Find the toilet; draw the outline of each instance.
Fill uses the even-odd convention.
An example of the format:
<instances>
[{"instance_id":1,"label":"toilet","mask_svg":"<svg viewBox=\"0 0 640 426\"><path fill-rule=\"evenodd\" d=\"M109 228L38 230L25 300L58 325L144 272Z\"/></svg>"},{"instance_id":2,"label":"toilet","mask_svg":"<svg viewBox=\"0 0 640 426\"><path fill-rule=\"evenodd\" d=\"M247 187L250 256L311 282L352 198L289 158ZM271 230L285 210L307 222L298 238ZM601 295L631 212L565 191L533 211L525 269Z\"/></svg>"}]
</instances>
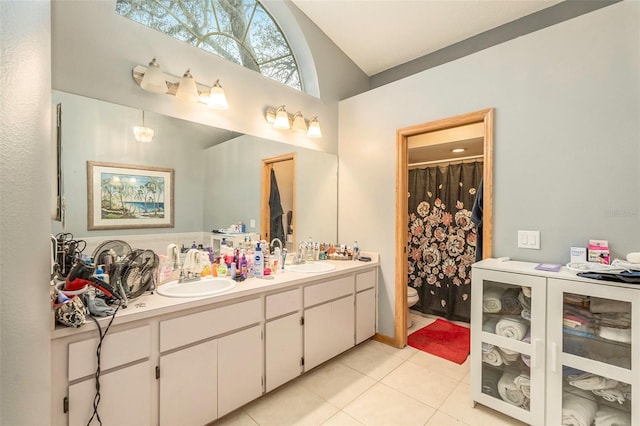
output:
<instances>
[{"instance_id":1,"label":"toilet","mask_svg":"<svg viewBox=\"0 0 640 426\"><path fill-rule=\"evenodd\" d=\"M410 315L410 308L414 305L419 301L419 298L418 293L416 289L410 286L408 286L407 291L407 328L411 328L413 324L413 322Z\"/></svg>"}]
</instances>

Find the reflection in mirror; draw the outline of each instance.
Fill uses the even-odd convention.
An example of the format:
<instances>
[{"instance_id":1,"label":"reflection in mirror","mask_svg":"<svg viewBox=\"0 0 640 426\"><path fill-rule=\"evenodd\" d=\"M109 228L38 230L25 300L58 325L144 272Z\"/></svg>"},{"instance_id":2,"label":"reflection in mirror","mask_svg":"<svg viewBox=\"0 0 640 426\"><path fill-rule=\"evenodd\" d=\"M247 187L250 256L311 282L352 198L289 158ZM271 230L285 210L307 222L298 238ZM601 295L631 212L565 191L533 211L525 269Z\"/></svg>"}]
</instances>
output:
<instances>
[{"instance_id":1,"label":"reflection in mirror","mask_svg":"<svg viewBox=\"0 0 640 426\"><path fill-rule=\"evenodd\" d=\"M297 235L311 236L318 241L335 242L337 237L337 159L335 155L186 121L149 112L145 112L145 125L154 129L155 135L152 143L139 143L134 138L133 127L140 124L140 110L63 92L53 92L52 104L62 103L64 111L61 134L62 144L63 183L65 198L65 223L52 222L52 233L69 232L76 236L105 237L117 235L131 235L204 232L228 227L241 221L247 225L247 232L260 232L261 216L261 175L262 159L293 153L296 157L295 180L296 184L295 203L291 208L297 218L296 227ZM87 161L94 161L173 168L175 173L175 228L87 231Z\"/></svg>"},{"instance_id":2,"label":"reflection in mirror","mask_svg":"<svg viewBox=\"0 0 640 426\"><path fill-rule=\"evenodd\" d=\"M262 189L261 214L263 219L261 223L261 235L266 236L266 240L271 242L280 241L280 248L286 247L290 252L293 248L293 242L295 238L295 200L295 185L296 157L294 153L262 160Z\"/></svg>"}]
</instances>

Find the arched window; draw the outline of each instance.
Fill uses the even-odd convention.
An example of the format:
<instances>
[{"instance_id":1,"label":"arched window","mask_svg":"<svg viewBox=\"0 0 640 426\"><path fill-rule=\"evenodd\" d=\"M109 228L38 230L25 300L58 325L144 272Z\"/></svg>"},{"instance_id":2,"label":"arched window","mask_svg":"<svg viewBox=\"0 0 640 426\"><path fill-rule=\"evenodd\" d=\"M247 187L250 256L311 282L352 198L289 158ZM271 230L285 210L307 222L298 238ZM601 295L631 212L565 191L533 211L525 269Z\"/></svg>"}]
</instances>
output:
<instances>
[{"instance_id":1,"label":"arched window","mask_svg":"<svg viewBox=\"0 0 640 426\"><path fill-rule=\"evenodd\" d=\"M302 85L297 63L293 53L280 28L258 0L117 0L116 13L120 15L215 54L301 91Z\"/></svg>"}]
</instances>

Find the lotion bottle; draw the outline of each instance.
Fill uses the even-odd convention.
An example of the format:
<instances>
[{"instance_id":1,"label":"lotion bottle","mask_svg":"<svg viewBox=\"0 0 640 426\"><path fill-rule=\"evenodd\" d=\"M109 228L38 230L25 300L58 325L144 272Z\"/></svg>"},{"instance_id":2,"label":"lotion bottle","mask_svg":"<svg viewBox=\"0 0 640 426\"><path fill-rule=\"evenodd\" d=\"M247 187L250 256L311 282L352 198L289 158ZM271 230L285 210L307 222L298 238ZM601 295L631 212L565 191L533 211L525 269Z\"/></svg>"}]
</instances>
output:
<instances>
[{"instance_id":1,"label":"lotion bottle","mask_svg":"<svg viewBox=\"0 0 640 426\"><path fill-rule=\"evenodd\" d=\"M223 258L221 257L219 265L217 270L218 272L218 276L221 277L225 277L227 274L227 268Z\"/></svg>"},{"instance_id":2,"label":"lotion bottle","mask_svg":"<svg viewBox=\"0 0 640 426\"><path fill-rule=\"evenodd\" d=\"M258 242L254 256L253 274L255 277L259 277L259 278L263 276L264 262L263 254L260 246L260 242Z\"/></svg>"}]
</instances>

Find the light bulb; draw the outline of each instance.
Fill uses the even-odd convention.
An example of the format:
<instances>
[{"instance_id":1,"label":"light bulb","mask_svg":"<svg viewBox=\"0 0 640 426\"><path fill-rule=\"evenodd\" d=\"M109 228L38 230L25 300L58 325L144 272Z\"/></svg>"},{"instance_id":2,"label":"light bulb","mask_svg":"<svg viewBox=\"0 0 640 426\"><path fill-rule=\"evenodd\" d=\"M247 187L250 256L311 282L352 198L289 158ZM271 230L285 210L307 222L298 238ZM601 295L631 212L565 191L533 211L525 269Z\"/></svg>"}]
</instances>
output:
<instances>
[{"instance_id":1,"label":"light bulb","mask_svg":"<svg viewBox=\"0 0 640 426\"><path fill-rule=\"evenodd\" d=\"M215 109L227 110L229 107L224 90L221 86L218 79L213 85L211 89L208 101L209 106Z\"/></svg>"},{"instance_id":2,"label":"light bulb","mask_svg":"<svg viewBox=\"0 0 640 426\"><path fill-rule=\"evenodd\" d=\"M321 129L318 121L316 117L313 117L309 122L309 124L307 133L307 137L318 138L322 137Z\"/></svg>"},{"instance_id":3,"label":"light bulb","mask_svg":"<svg viewBox=\"0 0 640 426\"><path fill-rule=\"evenodd\" d=\"M282 106L277 109L275 120L273 124L274 128L281 129L285 129L287 130L291 128L290 125L288 113L286 111L284 106Z\"/></svg>"},{"instance_id":4,"label":"light bulb","mask_svg":"<svg viewBox=\"0 0 640 426\"><path fill-rule=\"evenodd\" d=\"M159 65L154 57L152 61L149 64L140 83L140 87L145 90L149 92L161 94L166 93L168 89L164 75Z\"/></svg>"},{"instance_id":5,"label":"light bulb","mask_svg":"<svg viewBox=\"0 0 640 426\"><path fill-rule=\"evenodd\" d=\"M300 111L299 111L294 114L293 122L293 126L292 127L294 131L301 133L306 133L308 129L307 130L307 125L305 120Z\"/></svg>"},{"instance_id":6,"label":"light bulb","mask_svg":"<svg viewBox=\"0 0 640 426\"><path fill-rule=\"evenodd\" d=\"M190 72L189 68L184 74L180 82L176 93L176 97L185 100L190 101L197 102L199 98L198 89L197 91L196 83L193 77Z\"/></svg>"}]
</instances>

